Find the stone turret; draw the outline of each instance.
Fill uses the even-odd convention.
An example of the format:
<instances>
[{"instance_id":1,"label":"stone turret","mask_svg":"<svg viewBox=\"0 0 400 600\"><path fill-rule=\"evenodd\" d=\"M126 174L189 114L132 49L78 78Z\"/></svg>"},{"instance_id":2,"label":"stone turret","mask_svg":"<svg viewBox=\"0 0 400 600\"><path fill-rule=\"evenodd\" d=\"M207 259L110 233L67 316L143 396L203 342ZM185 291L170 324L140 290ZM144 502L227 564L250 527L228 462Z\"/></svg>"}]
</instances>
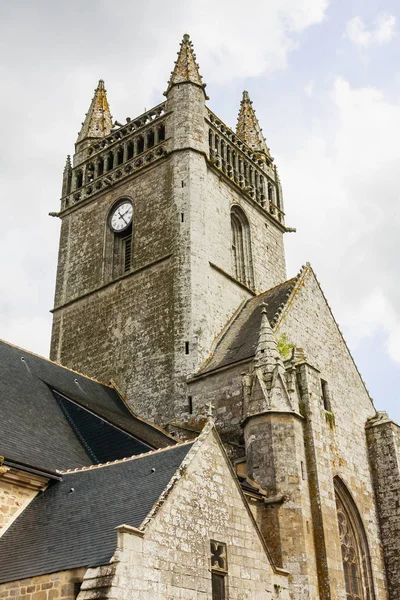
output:
<instances>
[{"instance_id":1,"label":"stone turret","mask_svg":"<svg viewBox=\"0 0 400 600\"><path fill-rule=\"evenodd\" d=\"M276 341L267 316L267 306L263 304L261 314L261 322L258 343L255 356L253 373L249 376L245 375L244 388L247 392L244 399L245 403L245 418L272 410L286 410L293 411L289 393L286 382L286 374L282 359L280 355Z\"/></svg>"},{"instance_id":2,"label":"stone turret","mask_svg":"<svg viewBox=\"0 0 400 600\"><path fill-rule=\"evenodd\" d=\"M74 166L82 161L86 156L85 150L93 141L104 138L111 132L112 126L112 120L105 87L103 80L100 80L96 89L88 111L79 133L75 144L76 152L74 158Z\"/></svg>"},{"instance_id":3,"label":"stone turret","mask_svg":"<svg viewBox=\"0 0 400 600\"><path fill-rule=\"evenodd\" d=\"M271 159L272 158L257 117L251 101L248 92L244 91L240 106L236 130L237 135L254 151Z\"/></svg>"},{"instance_id":4,"label":"stone turret","mask_svg":"<svg viewBox=\"0 0 400 600\"><path fill-rule=\"evenodd\" d=\"M207 152L207 144L205 124L206 111L205 104L206 97L205 90L206 85L202 81L192 43L188 34L184 34L177 57L165 94L167 98L167 112L172 111L169 129L172 139L173 149L191 148L203 152Z\"/></svg>"},{"instance_id":5,"label":"stone turret","mask_svg":"<svg viewBox=\"0 0 400 600\"><path fill-rule=\"evenodd\" d=\"M276 563L294 573L293 584L298 594L295 598L304 599L314 597L315 581L307 571L308 565L314 561L314 550L307 534L307 521L310 515L303 472L305 468L306 459L305 455L302 418L298 411L299 405L294 383L295 371L293 360L289 362L286 371L267 314L267 308L264 304L262 308L258 342L252 368L249 374L243 375L243 387L244 419L243 423L248 475L259 484L268 494L266 511L263 518L263 533L269 541L270 549Z\"/></svg>"}]
</instances>

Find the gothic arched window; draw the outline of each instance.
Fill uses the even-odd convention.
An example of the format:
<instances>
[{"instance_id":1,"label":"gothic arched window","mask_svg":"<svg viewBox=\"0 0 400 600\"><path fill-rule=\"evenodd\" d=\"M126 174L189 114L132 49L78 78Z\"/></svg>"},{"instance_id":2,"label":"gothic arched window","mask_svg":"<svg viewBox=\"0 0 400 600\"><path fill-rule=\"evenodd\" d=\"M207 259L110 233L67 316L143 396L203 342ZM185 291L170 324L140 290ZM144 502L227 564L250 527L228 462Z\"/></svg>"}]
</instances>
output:
<instances>
[{"instance_id":1,"label":"gothic arched window","mask_svg":"<svg viewBox=\"0 0 400 600\"><path fill-rule=\"evenodd\" d=\"M346 487L340 479L336 477L334 482L338 524L344 575L346 590L346 600L374 600L375 596L373 590L372 575L368 545L365 530L358 510Z\"/></svg>"},{"instance_id":2,"label":"gothic arched window","mask_svg":"<svg viewBox=\"0 0 400 600\"><path fill-rule=\"evenodd\" d=\"M233 205L231 212L231 226L232 248L232 260L235 277L250 288L254 288L254 283L252 263L251 253L250 230L249 223L246 216L240 207Z\"/></svg>"}]
</instances>

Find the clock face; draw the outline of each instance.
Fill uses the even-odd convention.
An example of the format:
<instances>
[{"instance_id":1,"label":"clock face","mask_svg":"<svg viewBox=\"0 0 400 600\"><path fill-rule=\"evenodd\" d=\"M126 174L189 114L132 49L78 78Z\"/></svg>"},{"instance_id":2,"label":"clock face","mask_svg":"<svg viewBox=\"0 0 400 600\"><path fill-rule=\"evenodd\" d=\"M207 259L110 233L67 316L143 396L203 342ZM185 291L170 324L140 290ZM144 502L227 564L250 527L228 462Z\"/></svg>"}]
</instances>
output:
<instances>
[{"instance_id":1,"label":"clock face","mask_svg":"<svg viewBox=\"0 0 400 600\"><path fill-rule=\"evenodd\" d=\"M115 208L111 216L110 223L112 230L116 232L120 232L126 229L132 222L133 210L132 204L128 201L124 201Z\"/></svg>"}]
</instances>

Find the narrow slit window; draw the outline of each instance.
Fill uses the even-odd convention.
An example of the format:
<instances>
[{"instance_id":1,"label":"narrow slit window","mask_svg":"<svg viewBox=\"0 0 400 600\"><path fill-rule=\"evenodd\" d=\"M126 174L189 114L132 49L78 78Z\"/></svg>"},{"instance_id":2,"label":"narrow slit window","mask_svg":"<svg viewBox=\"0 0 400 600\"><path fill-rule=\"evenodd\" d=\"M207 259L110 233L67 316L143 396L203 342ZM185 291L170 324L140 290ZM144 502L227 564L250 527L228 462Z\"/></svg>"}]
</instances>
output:
<instances>
[{"instance_id":1,"label":"narrow slit window","mask_svg":"<svg viewBox=\"0 0 400 600\"><path fill-rule=\"evenodd\" d=\"M185 343L185 354L188 355L189 353L189 343L187 340Z\"/></svg>"},{"instance_id":2,"label":"narrow slit window","mask_svg":"<svg viewBox=\"0 0 400 600\"><path fill-rule=\"evenodd\" d=\"M193 414L193 401L192 396L189 396L188 399L188 410L189 414Z\"/></svg>"},{"instance_id":3,"label":"narrow slit window","mask_svg":"<svg viewBox=\"0 0 400 600\"><path fill-rule=\"evenodd\" d=\"M216 572L212 572L212 600L226 600L225 585L225 575Z\"/></svg>"},{"instance_id":4,"label":"narrow slit window","mask_svg":"<svg viewBox=\"0 0 400 600\"><path fill-rule=\"evenodd\" d=\"M331 410L330 396L329 391L328 384L325 380L321 379L321 393L323 405L325 410L330 412Z\"/></svg>"}]
</instances>

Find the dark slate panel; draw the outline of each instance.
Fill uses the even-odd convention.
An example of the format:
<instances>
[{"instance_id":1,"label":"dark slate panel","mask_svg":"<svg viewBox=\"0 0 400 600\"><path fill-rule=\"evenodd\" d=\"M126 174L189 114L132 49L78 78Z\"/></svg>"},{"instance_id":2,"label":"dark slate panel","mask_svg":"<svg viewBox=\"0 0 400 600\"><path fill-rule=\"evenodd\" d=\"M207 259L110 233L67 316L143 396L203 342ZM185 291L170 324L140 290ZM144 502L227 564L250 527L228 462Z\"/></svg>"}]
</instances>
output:
<instances>
[{"instance_id":1,"label":"dark slate panel","mask_svg":"<svg viewBox=\"0 0 400 600\"><path fill-rule=\"evenodd\" d=\"M157 427L147 423L131 414L114 389L78 374L55 363L0 340L0 454L12 460L48 470L65 469L90 465L92 461L74 432L53 395L52 390L56 390L91 411L124 430L145 443L155 448L168 446L174 443L173 439Z\"/></svg>"},{"instance_id":2,"label":"dark slate panel","mask_svg":"<svg viewBox=\"0 0 400 600\"><path fill-rule=\"evenodd\" d=\"M236 316L219 342L212 357L199 372L202 374L237 362L254 356L258 341L259 332L261 321L261 304L267 303L267 316L272 326L280 304L286 302L298 278L293 278L247 301L240 311Z\"/></svg>"},{"instance_id":3,"label":"dark slate panel","mask_svg":"<svg viewBox=\"0 0 400 600\"><path fill-rule=\"evenodd\" d=\"M115 529L118 525L125 524L138 527L147 515L173 476L194 443L188 443L118 463L64 475L62 481L53 484L44 492L38 495L0 539L0 583L11 581L79 567L98 566L108 563L116 548L117 535Z\"/></svg>"},{"instance_id":4,"label":"dark slate panel","mask_svg":"<svg viewBox=\"0 0 400 600\"><path fill-rule=\"evenodd\" d=\"M144 453L154 449L128 434L120 430L87 410L55 392L54 395L60 405L70 425L94 463L102 463Z\"/></svg>"}]
</instances>

